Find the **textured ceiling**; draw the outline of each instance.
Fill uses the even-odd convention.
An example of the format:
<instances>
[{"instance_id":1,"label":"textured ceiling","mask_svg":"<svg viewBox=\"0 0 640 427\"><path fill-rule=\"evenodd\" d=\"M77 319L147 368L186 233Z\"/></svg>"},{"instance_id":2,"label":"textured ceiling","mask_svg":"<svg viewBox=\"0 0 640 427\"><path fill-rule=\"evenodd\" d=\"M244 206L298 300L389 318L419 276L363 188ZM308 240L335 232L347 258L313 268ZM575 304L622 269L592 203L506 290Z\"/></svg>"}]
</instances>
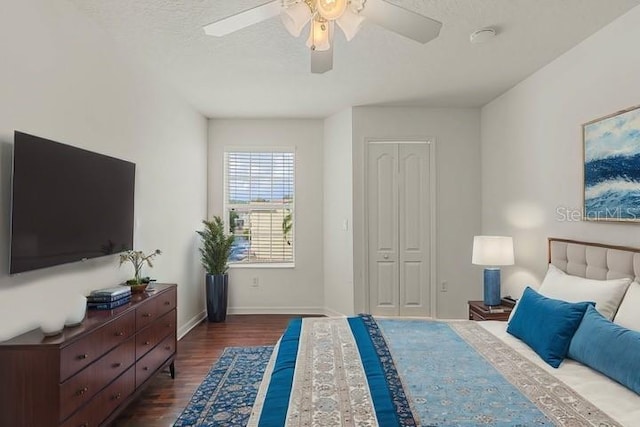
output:
<instances>
[{"instance_id":1,"label":"textured ceiling","mask_svg":"<svg viewBox=\"0 0 640 427\"><path fill-rule=\"evenodd\" d=\"M145 61L201 112L208 117L324 117L351 106L368 105L482 106L636 5L640 0L388 0L404 7L443 22L440 37L424 46L367 22L351 42L347 42L340 31L336 31L333 70L320 76L309 72L309 57L304 35L296 39L288 34L277 17L221 38L205 36L202 26L224 17L260 4L266 0L69 0L101 26L130 54ZM469 34L484 25L498 29L498 36L487 44L474 46L469 41Z\"/></svg>"}]
</instances>

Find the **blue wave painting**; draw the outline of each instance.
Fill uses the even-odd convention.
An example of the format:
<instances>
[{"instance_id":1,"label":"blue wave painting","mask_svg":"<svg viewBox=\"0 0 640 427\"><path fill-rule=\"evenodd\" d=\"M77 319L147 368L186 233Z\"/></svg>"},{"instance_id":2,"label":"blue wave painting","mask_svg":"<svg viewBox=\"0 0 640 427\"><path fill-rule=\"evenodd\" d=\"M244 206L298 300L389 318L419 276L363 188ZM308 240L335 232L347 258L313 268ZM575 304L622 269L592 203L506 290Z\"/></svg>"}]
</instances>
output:
<instances>
[{"instance_id":1,"label":"blue wave painting","mask_svg":"<svg viewBox=\"0 0 640 427\"><path fill-rule=\"evenodd\" d=\"M586 219L593 220L631 221L640 220L640 107L621 114L584 125L585 161L584 167L585 215Z\"/></svg>"}]
</instances>

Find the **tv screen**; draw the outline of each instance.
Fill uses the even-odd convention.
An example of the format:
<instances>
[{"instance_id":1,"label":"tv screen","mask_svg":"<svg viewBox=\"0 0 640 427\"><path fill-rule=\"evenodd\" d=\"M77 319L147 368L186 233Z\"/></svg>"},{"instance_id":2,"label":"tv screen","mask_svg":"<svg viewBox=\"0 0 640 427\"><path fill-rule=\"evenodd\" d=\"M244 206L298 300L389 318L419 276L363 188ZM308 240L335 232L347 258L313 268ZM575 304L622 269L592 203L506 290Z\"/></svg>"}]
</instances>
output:
<instances>
[{"instance_id":1,"label":"tv screen","mask_svg":"<svg viewBox=\"0 0 640 427\"><path fill-rule=\"evenodd\" d=\"M24 133L16 131L14 145L12 197L10 274L17 273L116 253L133 248L134 206L135 164Z\"/></svg>"}]
</instances>

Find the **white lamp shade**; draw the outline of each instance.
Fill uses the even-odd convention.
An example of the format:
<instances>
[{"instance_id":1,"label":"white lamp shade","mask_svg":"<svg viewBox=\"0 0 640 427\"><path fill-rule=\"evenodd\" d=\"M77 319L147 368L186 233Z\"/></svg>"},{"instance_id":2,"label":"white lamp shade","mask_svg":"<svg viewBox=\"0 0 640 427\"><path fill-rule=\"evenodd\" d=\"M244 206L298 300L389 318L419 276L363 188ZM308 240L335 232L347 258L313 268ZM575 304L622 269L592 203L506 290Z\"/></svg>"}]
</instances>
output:
<instances>
[{"instance_id":1,"label":"white lamp shade","mask_svg":"<svg viewBox=\"0 0 640 427\"><path fill-rule=\"evenodd\" d=\"M347 41L351 41L355 35L356 35L365 19L365 18L348 8L342 16L336 20L337 23L344 33Z\"/></svg>"},{"instance_id":2,"label":"white lamp shade","mask_svg":"<svg viewBox=\"0 0 640 427\"><path fill-rule=\"evenodd\" d=\"M301 34L302 30L311 19L312 15L310 8L306 3L302 2L282 10L281 15L281 19L286 29L292 36L297 37Z\"/></svg>"},{"instance_id":3,"label":"white lamp shade","mask_svg":"<svg viewBox=\"0 0 640 427\"><path fill-rule=\"evenodd\" d=\"M512 237L500 236L475 236L473 244L472 264L478 265L493 266L514 265L514 260L513 240Z\"/></svg>"},{"instance_id":4,"label":"white lamp shade","mask_svg":"<svg viewBox=\"0 0 640 427\"><path fill-rule=\"evenodd\" d=\"M321 16L327 20L335 20L341 17L344 13L347 7L348 0L316 0L316 10Z\"/></svg>"},{"instance_id":5,"label":"white lamp shade","mask_svg":"<svg viewBox=\"0 0 640 427\"><path fill-rule=\"evenodd\" d=\"M319 51L325 51L330 49L332 37L334 22L320 22L315 19L312 23L309 37L307 41L307 47Z\"/></svg>"}]
</instances>

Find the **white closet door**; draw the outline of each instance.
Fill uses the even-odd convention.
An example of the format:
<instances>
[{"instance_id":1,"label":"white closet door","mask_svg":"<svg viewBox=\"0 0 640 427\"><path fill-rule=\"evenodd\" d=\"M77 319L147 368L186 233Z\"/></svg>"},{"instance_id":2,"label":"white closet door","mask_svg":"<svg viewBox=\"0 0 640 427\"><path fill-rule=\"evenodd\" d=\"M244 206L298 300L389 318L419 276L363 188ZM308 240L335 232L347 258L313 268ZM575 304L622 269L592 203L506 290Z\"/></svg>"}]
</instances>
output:
<instances>
[{"instance_id":1,"label":"white closet door","mask_svg":"<svg viewBox=\"0 0 640 427\"><path fill-rule=\"evenodd\" d=\"M367 190L369 311L375 315L430 316L430 311L430 233L429 178L430 156L429 145L425 143L370 143L368 149Z\"/></svg>"},{"instance_id":2,"label":"white closet door","mask_svg":"<svg viewBox=\"0 0 640 427\"><path fill-rule=\"evenodd\" d=\"M368 228L369 282L370 310L372 314L396 316L399 312L398 230L398 144L378 144L369 145L368 166Z\"/></svg>"},{"instance_id":3,"label":"white closet door","mask_svg":"<svg viewBox=\"0 0 640 427\"><path fill-rule=\"evenodd\" d=\"M429 286L430 274L429 262L430 238L429 234L430 220L429 197L429 146L425 144L399 144L399 176L398 180L399 196L399 302L399 314L403 316L430 316L430 290Z\"/></svg>"}]
</instances>

